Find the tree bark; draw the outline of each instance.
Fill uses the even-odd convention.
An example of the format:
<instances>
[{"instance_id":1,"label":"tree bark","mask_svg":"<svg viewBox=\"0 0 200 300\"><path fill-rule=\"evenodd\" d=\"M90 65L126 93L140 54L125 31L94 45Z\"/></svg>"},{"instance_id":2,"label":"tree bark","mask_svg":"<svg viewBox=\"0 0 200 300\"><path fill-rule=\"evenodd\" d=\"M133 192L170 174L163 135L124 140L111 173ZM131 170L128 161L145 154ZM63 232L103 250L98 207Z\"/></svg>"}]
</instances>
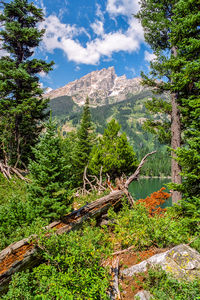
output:
<instances>
[{"instance_id":1,"label":"tree bark","mask_svg":"<svg viewBox=\"0 0 200 300\"><path fill-rule=\"evenodd\" d=\"M174 150L181 146L181 127L180 112L177 101L178 99L178 94L176 93L172 93L171 96L172 111L171 116L171 148ZM172 150L171 170L172 183L178 184L182 184L182 179L180 174L181 170L180 166L176 160L176 154ZM180 192L175 190L172 190L171 195L172 193L172 203L178 203L178 201L182 199L180 198L182 197ZM173 56L177 57L177 51L176 47L172 47L171 51Z\"/></svg>"},{"instance_id":2,"label":"tree bark","mask_svg":"<svg viewBox=\"0 0 200 300\"><path fill-rule=\"evenodd\" d=\"M172 149L176 150L177 148L181 146L181 130L180 113L178 107L177 101L176 100L177 98L175 94L172 94L171 98L172 108L172 112L171 131L171 145ZM180 173L181 172L181 168L180 166L176 160L176 154L172 151L171 169L172 183L179 184L181 184L182 180ZM180 191L172 190L172 202L177 204L180 199L181 201L181 195Z\"/></svg>"}]
</instances>

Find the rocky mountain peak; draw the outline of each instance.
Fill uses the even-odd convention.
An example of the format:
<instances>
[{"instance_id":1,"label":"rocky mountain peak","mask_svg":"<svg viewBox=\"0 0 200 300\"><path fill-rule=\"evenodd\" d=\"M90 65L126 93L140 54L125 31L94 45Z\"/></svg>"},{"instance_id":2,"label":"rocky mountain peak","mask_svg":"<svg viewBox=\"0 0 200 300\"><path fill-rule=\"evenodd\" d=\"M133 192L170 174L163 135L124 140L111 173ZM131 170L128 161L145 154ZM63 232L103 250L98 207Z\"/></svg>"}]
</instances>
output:
<instances>
[{"instance_id":1,"label":"rocky mountain peak","mask_svg":"<svg viewBox=\"0 0 200 300\"><path fill-rule=\"evenodd\" d=\"M119 77L116 75L114 67L110 67L107 69L105 68L100 70L94 71L86 75L81 78L69 83L63 87L56 89L44 95L52 99L63 96L71 96L74 102L79 105L83 105L87 96L90 98L90 105L97 106L112 103L125 100L128 94L137 94L141 92L145 88L141 84L141 79L139 78L127 79L125 75Z\"/></svg>"}]
</instances>

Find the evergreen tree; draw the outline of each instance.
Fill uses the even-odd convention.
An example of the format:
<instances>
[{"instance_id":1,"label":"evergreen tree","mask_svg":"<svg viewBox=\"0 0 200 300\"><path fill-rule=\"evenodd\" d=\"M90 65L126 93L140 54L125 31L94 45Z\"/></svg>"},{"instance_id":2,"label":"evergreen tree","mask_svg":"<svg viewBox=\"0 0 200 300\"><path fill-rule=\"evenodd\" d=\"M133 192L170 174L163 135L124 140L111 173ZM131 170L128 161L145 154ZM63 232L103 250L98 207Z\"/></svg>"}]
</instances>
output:
<instances>
[{"instance_id":1,"label":"evergreen tree","mask_svg":"<svg viewBox=\"0 0 200 300\"><path fill-rule=\"evenodd\" d=\"M30 206L33 207L32 213L34 217L40 216L45 218L54 219L59 217L67 212L67 208L69 204L68 195L67 190L69 186L69 173L70 165L66 164L66 160L63 154L62 142L59 136L56 131L56 126L54 122L50 119L46 126L46 132L41 135L39 142L33 149L33 152L35 156L35 160L30 161L29 167L31 174L31 182L29 186L29 196Z\"/></svg>"},{"instance_id":2,"label":"evergreen tree","mask_svg":"<svg viewBox=\"0 0 200 300\"><path fill-rule=\"evenodd\" d=\"M149 123L154 130L162 135L162 138L166 137L167 126L168 122L172 129L169 128L171 137L171 147L175 150L181 146L181 132L188 123L184 121L188 118L187 109L189 98L195 95L199 77L199 52L200 48L199 39L199 2L193 0L189 1L177 0L160 1L152 0L140 0L141 8L137 16L140 20L143 26L145 33L145 38L153 50L156 55L156 59L151 62L151 70L149 78L143 74L144 82L150 86L156 87L158 93L169 92L171 103L161 99L154 99L152 103L148 105L151 111L155 113L160 112L171 115L170 123L166 119L162 122L157 122ZM172 183L181 184L181 168L173 152L172 167L171 165L172 177ZM181 199L181 194L177 191L173 191L172 196L173 203Z\"/></svg>"},{"instance_id":3,"label":"evergreen tree","mask_svg":"<svg viewBox=\"0 0 200 300\"><path fill-rule=\"evenodd\" d=\"M108 173L112 179L119 177L124 173L127 175L131 173L136 169L137 165L137 159L135 154L132 148L129 144L125 133L120 133L121 126L113 119L108 123L107 127L104 132L103 136L98 139L98 144L94 146L91 153L90 164L89 163L90 172L98 176L102 165L103 169L103 174Z\"/></svg>"},{"instance_id":4,"label":"evergreen tree","mask_svg":"<svg viewBox=\"0 0 200 300\"><path fill-rule=\"evenodd\" d=\"M89 161L89 156L94 142L94 138L92 130L91 115L89 105L89 98L87 97L83 110L80 126L77 132L77 142L75 148L73 160L74 183L75 186L79 186L83 183L83 178L84 170L87 165Z\"/></svg>"},{"instance_id":5,"label":"evergreen tree","mask_svg":"<svg viewBox=\"0 0 200 300\"><path fill-rule=\"evenodd\" d=\"M2 47L8 54L0 58L0 159L13 166L25 167L30 156L32 146L36 143L38 136L42 129L41 122L47 115L46 111L48 100L43 100L41 96L43 92L39 85L39 79L37 74L42 71L47 72L52 69L53 62L49 63L35 58L30 59L34 52L34 48L38 46L44 33L44 30L39 30L37 24L43 20L43 13L41 9L35 7L33 3L28 3L28 0L14 0L9 3L1 2L3 6L3 11L0 15L0 21L2 28L0 35L2 42Z\"/></svg>"}]
</instances>

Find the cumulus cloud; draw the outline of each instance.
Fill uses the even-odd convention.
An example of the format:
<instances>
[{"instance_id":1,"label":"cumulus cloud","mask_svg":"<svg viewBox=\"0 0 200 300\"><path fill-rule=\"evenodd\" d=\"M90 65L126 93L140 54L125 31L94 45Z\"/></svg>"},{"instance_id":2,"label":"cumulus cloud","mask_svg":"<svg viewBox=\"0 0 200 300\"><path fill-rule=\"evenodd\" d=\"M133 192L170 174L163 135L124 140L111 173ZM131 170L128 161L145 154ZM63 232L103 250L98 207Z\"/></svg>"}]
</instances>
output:
<instances>
[{"instance_id":1,"label":"cumulus cloud","mask_svg":"<svg viewBox=\"0 0 200 300\"><path fill-rule=\"evenodd\" d=\"M126 71L127 71L133 76L137 75L136 74L135 68L133 67L126 67L128 66L125 67Z\"/></svg>"},{"instance_id":2,"label":"cumulus cloud","mask_svg":"<svg viewBox=\"0 0 200 300\"><path fill-rule=\"evenodd\" d=\"M45 28L46 30L43 42L43 46L47 51L52 52L56 49L61 49L66 55L69 61L73 61L79 64L89 64L93 65L98 64L101 58L108 59L112 57L112 54L121 51L130 53L139 50L141 42L143 42L143 31L141 26L138 21L132 17L131 12L135 13L138 8L138 1L134 0L108 0L106 9L110 16L119 15L119 14L124 15L127 20L128 28L127 30L120 30L108 32L104 32L104 21L105 23L104 15L99 4L96 5L96 19L90 26L93 32L93 40L85 28L62 23L60 19L55 15L48 16L42 24L41 22L40 28ZM83 34L88 37L88 41L83 45L79 38Z\"/></svg>"},{"instance_id":3,"label":"cumulus cloud","mask_svg":"<svg viewBox=\"0 0 200 300\"><path fill-rule=\"evenodd\" d=\"M156 59L156 55L147 51L145 51L144 54L144 60L148 62L152 61L152 60Z\"/></svg>"},{"instance_id":4,"label":"cumulus cloud","mask_svg":"<svg viewBox=\"0 0 200 300\"><path fill-rule=\"evenodd\" d=\"M106 8L109 14L113 16L124 15L129 16L136 13L138 11L139 7L139 5L138 0L108 0Z\"/></svg>"},{"instance_id":5,"label":"cumulus cloud","mask_svg":"<svg viewBox=\"0 0 200 300\"><path fill-rule=\"evenodd\" d=\"M104 25L102 21L96 20L96 22L95 22L90 25L93 31L96 35L101 36L104 34Z\"/></svg>"},{"instance_id":6,"label":"cumulus cloud","mask_svg":"<svg viewBox=\"0 0 200 300\"><path fill-rule=\"evenodd\" d=\"M111 57L114 52L125 51L131 53L131 52L139 50L141 40L143 35L142 30L137 21L133 19L130 23L128 30L124 32L120 31L112 32L108 33L104 33L102 21L97 21L91 25L92 29L98 36L97 38L88 41L84 47L76 37L86 32L83 28L78 28L74 25L68 25L61 23L57 16L51 15L41 24L41 28L44 27L46 31L43 41L44 46L47 51L52 51L57 48L58 49L62 49L67 56L69 60L77 63L90 64L94 65L98 63L101 57L104 56Z\"/></svg>"}]
</instances>

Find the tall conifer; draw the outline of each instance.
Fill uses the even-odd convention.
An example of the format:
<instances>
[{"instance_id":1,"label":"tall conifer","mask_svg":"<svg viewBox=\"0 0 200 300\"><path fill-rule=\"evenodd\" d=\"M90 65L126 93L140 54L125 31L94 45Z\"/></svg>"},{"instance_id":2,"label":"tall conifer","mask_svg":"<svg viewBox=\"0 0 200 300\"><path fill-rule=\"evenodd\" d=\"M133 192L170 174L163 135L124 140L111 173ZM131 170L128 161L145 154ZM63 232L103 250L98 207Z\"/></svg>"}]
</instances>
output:
<instances>
[{"instance_id":1,"label":"tall conifer","mask_svg":"<svg viewBox=\"0 0 200 300\"><path fill-rule=\"evenodd\" d=\"M52 69L53 62L49 63L35 58L30 59L34 52L34 48L38 46L45 31L37 29L37 24L43 20L43 12L32 3L28 3L28 0L14 0L8 3L1 1L3 7L3 11L0 15L0 21L2 28L0 35L2 42L2 47L8 54L0 58L0 157L4 162L16 167L26 167L31 152L31 148L36 142L38 136L42 129L41 122L47 115L46 111L48 100L43 100L41 96L43 92L39 85L39 79L38 74L42 71L47 72Z\"/></svg>"},{"instance_id":2,"label":"tall conifer","mask_svg":"<svg viewBox=\"0 0 200 300\"><path fill-rule=\"evenodd\" d=\"M51 219L59 218L62 215L67 212L67 208L69 203L67 190L69 186L68 175L70 166L67 163L62 151L62 141L57 133L55 124L50 117L49 121L46 125L46 132L41 135L39 139L39 142L33 149L35 160L31 160L29 166L31 181L28 187L28 192L30 204L34 209L32 210L33 218L38 216Z\"/></svg>"},{"instance_id":3,"label":"tall conifer","mask_svg":"<svg viewBox=\"0 0 200 300\"><path fill-rule=\"evenodd\" d=\"M170 114L171 134L171 147L175 150L180 147L183 141L181 141L181 131L188 125L185 121L187 118L187 108L190 101L189 99L195 95L198 84L199 76L199 52L200 48L199 41L199 10L200 2L192 0L191 1L175 0L162 1L150 0L140 0L141 7L137 16L140 20L143 26L145 34L145 38L153 50L156 56L155 60L151 62L151 71L148 77L143 74L144 82L150 86L156 87L158 93L169 92L171 100L168 104L166 100L158 99L153 101L152 104L148 104L152 112L160 112ZM173 151L172 168L172 183L181 184L181 168ZM167 126L166 118L162 124L157 122L150 124L159 132L163 134L167 127L162 130L162 125ZM181 194L177 191L173 191L172 196L173 203L181 199Z\"/></svg>"},{"instance_id":4,"label":"tall conifer","mask_svg":"<svg viewBox=\"0 0 200 300\"><path fill-rule=\"evenodd\" d=\"M89 157L92 147L94 140L92 129L91 115L89 105L89 98L87 97L86 101L83 108L83 111L81 119L80 126L77 132L77 139L76 148L74 154L73 164L74 168L74 178L75 186L79 186L83 183L83 178L84 170L87 165L89 161Z\"/></svg>"}]
</instances>

